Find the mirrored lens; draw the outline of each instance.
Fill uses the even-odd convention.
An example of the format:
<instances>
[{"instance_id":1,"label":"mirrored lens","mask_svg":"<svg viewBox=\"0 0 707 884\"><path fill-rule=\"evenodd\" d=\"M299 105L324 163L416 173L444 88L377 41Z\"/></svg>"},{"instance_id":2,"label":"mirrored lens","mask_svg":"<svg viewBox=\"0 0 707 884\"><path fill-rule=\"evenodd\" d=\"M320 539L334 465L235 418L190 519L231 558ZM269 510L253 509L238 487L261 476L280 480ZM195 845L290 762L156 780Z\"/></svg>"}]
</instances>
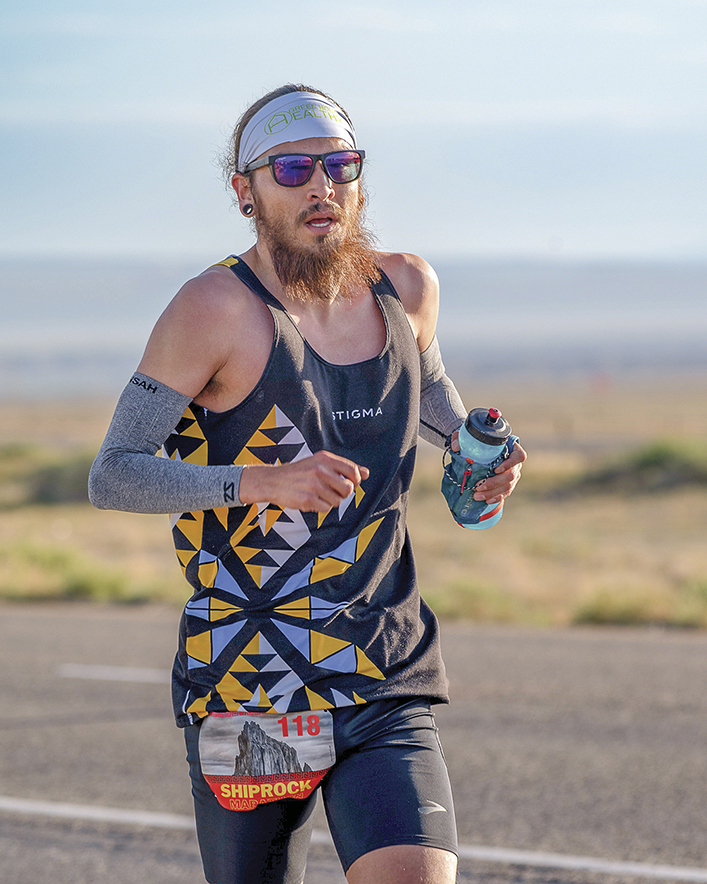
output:
<instances>
[{"instance_id":1,"label":"mirrored lens","mask_svg":"<svg viewBox=\"0 0 707 884\"><path fill-rule=\"evenodd\" d=\"M337 183L346 183L354 180L360 175L361 157L356 151L342 151L327 155L324 160L326 171L331 180Z\"/></svg>"},{"instance_id":2,"label":"mirrored lens","mask_svg":"<svg viewBox=\"0 0 707 884\"><path fill-rule=\"evenodd\" d=\"M313 166L313 162L312 158L306 155L289 155L280 157L273 161L273 170L276 181L283 186L299 186L305 183L309 177Z\"/></svg>"}]
</instances>

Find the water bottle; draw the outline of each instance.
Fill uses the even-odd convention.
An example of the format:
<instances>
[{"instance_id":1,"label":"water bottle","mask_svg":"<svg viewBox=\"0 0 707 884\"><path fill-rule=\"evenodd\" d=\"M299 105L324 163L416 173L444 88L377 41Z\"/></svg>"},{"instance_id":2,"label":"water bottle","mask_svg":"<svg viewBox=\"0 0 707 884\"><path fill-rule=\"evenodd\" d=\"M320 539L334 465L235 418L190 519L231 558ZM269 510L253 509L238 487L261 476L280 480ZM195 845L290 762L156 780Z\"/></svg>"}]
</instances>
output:
<instances>
[{"instance_id":1,"label":"water bottle","mask_svg":"<svg viewBox=\"0 0 707 884\"><path fill-rule=\"evenodd\" d=\"M477 470L473 470L478 476L478 467L490 468L494 461L498 461L490 471L489 476L503 459L511 432L511 427L497 408L474 408L469 414L465 422L460 429L458 438L461 456L466 459L468 466L464 476L468 482L469 478L475 485L481 480L472 478L472 466L476 464ZM503 502L488 505L481 501L476 501L476 507L483 506L475 521L471 522L461 521L457 522L463 527L475 530L484 530L494 525L502 518ZM463 477L460 495L465 491L465 481Z\"/></svg>"}]
</instances>

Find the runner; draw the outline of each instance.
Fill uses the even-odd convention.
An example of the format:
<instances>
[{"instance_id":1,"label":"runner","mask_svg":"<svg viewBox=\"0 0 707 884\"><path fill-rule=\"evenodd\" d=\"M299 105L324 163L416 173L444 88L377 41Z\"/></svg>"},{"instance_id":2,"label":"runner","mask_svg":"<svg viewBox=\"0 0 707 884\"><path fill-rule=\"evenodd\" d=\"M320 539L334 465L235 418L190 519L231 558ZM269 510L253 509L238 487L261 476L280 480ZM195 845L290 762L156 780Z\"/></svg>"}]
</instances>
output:
<instances>
[{"instance_id":1,"label":"runner","mask_svg":"<svg viewBox=\"0 0 707 884\"><path fill-rule=\"evenodd\" d=\"M350 884L452 884L456 873L456 838L452 797L431 706L448 700L436 618L420 597L405 520L418 433L441 447L451 445L467 412L443 367L435 335L439 289L433 269L416 255L378 252L362 220L366 202L360 179L365 159L347 113L327 95L309 87L289 84L268 94L249 108L236 126L225 165L241 214L252 220L256 241L246 253L222 260L185 284L155 326L138 369L123 393L90 477L90 498L97 507L171 514L176 553L194 592L182 616L172 684L176 721L185 731L203 865L209 884L302 883L317 791L321 791L334 842ZM477 498L497 503L513 492L525 454L520 446L476 494Z\"/></svg>"}]
</instances>

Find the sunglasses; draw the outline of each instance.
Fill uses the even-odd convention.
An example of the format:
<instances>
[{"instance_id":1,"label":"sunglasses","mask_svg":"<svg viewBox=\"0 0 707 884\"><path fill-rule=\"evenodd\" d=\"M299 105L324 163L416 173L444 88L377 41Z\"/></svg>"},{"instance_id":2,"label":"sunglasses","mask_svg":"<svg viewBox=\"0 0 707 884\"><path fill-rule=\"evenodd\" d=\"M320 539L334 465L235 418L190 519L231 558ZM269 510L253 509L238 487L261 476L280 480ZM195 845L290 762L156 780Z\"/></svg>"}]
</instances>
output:
<instances>
[{"instance_id":1,"label":"sunglasses","mask_svg":"<svg viewBox=\"0 0 707 884\"><path fill-rule=\"evenodd\" d=\"M315 155L301 154L283 154L266 157L249 163L244 169L245 173L269 165L274 179L279 185L286 187L298 187L303 185L311 178L317 161L321 161L325 173L332 182L339 184L349 183L359 179L366 151L360 150L344 150Z\"/></svg>"}]
</instances>

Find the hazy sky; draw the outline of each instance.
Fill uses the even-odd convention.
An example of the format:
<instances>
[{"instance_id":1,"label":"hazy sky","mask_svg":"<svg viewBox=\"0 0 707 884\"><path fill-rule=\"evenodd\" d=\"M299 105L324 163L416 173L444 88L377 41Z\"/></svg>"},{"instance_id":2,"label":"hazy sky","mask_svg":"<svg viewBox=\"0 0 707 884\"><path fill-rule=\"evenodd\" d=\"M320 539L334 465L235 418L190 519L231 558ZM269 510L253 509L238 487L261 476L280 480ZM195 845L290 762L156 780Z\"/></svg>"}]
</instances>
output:
<instances>
[{"instance_id":1,"label":"hazy sky","mask_svg":"<svg viewBox=\"0 0 707 884\"><path fill-rule=\"evenodd\" d=\"M707 258L707 0L384 0L370 3L264 0L256 4L222 0L97 3L86 0L6 0L0 19L0 231L0 254L46 256L95 254L177 256L210 262L250 244L249 227L231 208L213 159L241 111L264 91L287 81L303 81L331 93L351 114L368 157L367 179L372 201L370 218L383 246L433 256Z\"/></svg>"}]
</instances>

